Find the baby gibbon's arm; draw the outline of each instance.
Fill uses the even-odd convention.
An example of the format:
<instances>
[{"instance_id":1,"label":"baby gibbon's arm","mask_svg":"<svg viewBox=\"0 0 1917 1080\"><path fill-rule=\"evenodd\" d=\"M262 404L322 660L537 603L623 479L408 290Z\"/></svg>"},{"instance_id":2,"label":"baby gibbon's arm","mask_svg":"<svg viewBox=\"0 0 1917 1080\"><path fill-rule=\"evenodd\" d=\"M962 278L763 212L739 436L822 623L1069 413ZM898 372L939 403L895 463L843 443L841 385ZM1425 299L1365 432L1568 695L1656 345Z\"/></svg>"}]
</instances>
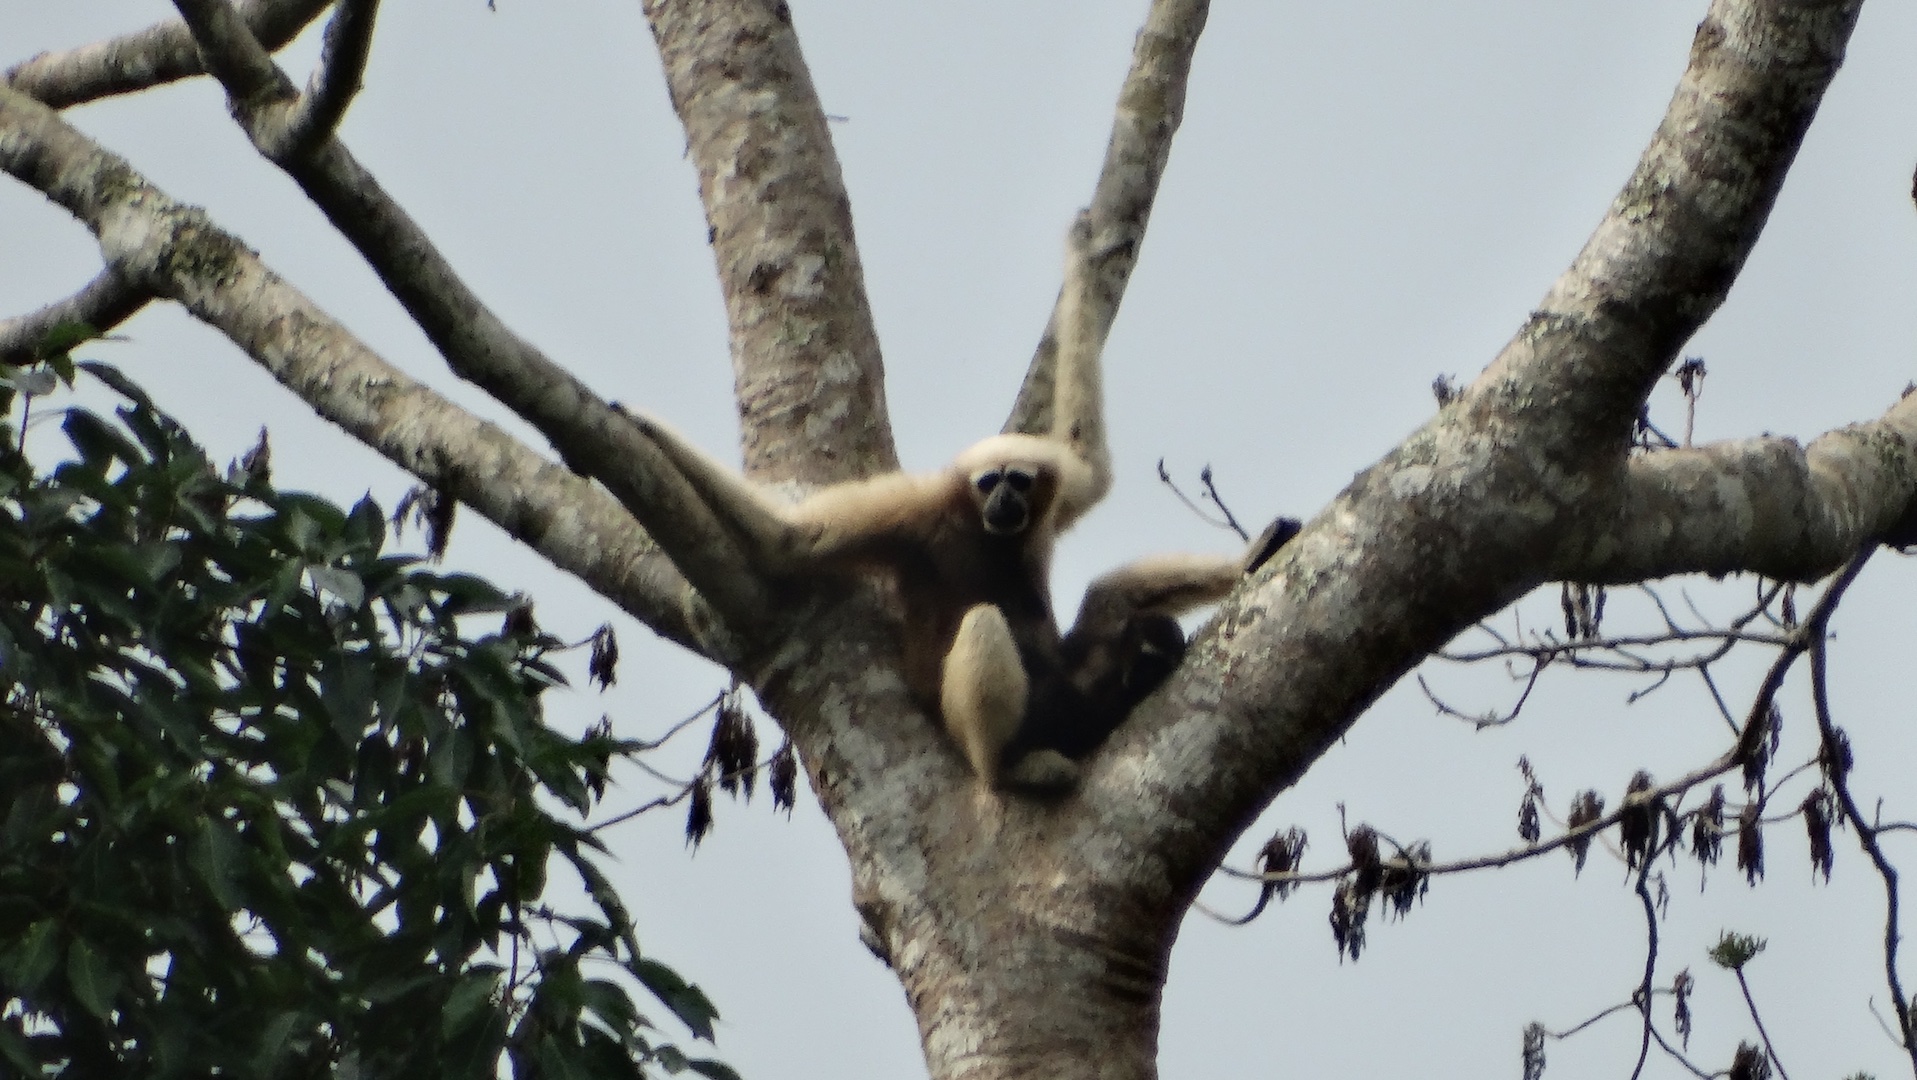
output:
<instances>
[{"instance_id":1,"label":"baby gibbon's arm","mask_svg":"<svg viewBox=\"0 0 1917 1080\"><path fill-rule=\"evenodd\" d=\"M1185 554L1157 555L1138 560L1099 577L1089 585L1073 628L1073 634L1090 634L1101 638L1115 636L1135 616L1149 614L1179 616L1204 605L1222 600L1243 577L1258 569L1301 529L1298 520L1280 517L1271 523L1238 557Z\"/></svg>"}]
</instances>

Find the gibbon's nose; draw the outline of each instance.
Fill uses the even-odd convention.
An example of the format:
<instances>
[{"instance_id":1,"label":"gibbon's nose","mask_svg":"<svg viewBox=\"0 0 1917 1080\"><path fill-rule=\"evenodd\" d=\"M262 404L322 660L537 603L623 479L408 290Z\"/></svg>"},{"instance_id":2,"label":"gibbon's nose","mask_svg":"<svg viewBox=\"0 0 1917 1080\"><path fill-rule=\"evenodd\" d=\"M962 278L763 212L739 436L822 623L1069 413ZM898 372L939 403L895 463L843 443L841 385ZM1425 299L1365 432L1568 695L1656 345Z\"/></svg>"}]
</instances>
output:
<instances>
[{"instance_id":1,"label":"gibbon's nose","mask_svg":"<svg viewBox=\"0 0 1917 1080\"><path fill-rule=\"evenodd\" d=\"M1028 512L1024 499L1011 489L1011 485L1002 485L995 489L984 505L982 517L988 532L999 535L1015 534L1023 530L1028 522Z\"/></svg>"}]
</instances>

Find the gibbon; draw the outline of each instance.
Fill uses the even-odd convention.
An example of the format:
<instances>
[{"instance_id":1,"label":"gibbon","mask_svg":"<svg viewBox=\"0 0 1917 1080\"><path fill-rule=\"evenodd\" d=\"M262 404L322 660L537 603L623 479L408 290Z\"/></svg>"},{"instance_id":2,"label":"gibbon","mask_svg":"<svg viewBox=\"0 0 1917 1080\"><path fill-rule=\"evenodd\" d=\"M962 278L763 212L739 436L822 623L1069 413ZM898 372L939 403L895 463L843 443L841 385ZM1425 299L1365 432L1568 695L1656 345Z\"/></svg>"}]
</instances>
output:
<instances>
[{"instance_id":1,"label":"gibbon","mask_svg":"<svg viewBox=\"0 0 1917 1080\"><path fill-rule=\"evenodd\" d=\"M983 786L996 788L1007 771L1013 785L1052 787L1070 782L1077 760L1095 749L1135 705L1174 670L1186 645L1174 615L1222 598L1243 574L1263 563L1298 527L1276 522L1244 557L1160 556L1115 570L1092 584L1071 634L1061 637L1050 602L1049 575L1054 540L1104 495L1112 482L1103 426L1099 362L1103 331L1085 313L1088 235L1083 224L1075 228L1060 307L1051 430L1046 435L1000 434L978 442L934 474L894 473L826 487L791 505L776 501L654 420L634 414L634 422L758 567L778 577L869 568L892 576L902 606L902 674L921 707L937 712Z\"/></svg>"},{"instance_id":2,"label":"gibbon","mask_svg":"<svg viewBox=\"0 0 1917 1080\"><path fill-rule=\"evenodd\" d=\"M1098 748L1136 706L1163 684L1182 662L1188 644L1177 616L1224 598L1240 577L1254 573L1302 528L1296 518L1274 519L1239 558L1193 555L1155 556L1135 562L1096 579L1088 588L1077 617L1060 646L1062 678L1040 683L1032 695L1024 721L1002 754L1009 781L1018 786L1039 789L1067 787L1076 778L1076 763Z\"/></svg>"}]
</instances>

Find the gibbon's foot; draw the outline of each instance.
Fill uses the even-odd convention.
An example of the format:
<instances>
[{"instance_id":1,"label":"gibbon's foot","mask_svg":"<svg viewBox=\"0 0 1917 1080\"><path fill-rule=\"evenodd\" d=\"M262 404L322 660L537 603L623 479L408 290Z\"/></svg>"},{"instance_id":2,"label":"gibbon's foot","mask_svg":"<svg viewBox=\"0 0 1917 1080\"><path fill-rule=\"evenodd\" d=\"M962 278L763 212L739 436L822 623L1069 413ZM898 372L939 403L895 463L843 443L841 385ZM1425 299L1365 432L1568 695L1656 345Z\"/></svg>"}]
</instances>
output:
<instances>
[{"instance_id":1,"label":"gibbon's foot","mask_svg":"<svg viewBox=\"0 0 1917 1080\"><path fill-rule=\"evenodd\" d=\"M1062 795L1076 786L1081 770L1077 762L1054 750L1040 749L1026 754L1016 763L1002 773L1001 783L1007 789L1038 795Z\"/></svg>"},{"instance_id":2,"label":"gibbon's foot","mask_svg":"<svg viewBox=\"0 0 1917 1080\"><path fill-rule=\"evenodd\" d=\"M1301 531L1302 525L1298 518L1280 517L1271 522L1251 544L1247 551L1243 573L1250 574L1255 572Z\"/></svg>"}]
</instances>

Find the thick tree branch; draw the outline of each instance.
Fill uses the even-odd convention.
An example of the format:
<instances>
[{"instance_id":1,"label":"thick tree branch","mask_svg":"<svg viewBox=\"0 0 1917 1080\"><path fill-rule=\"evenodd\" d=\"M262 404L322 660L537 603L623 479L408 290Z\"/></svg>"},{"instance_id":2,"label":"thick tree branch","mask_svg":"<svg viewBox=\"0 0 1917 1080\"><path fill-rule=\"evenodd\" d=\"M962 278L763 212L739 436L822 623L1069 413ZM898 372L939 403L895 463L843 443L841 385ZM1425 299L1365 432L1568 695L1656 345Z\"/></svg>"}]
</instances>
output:
<instances>
[{"instance_id":1,"label":"thick tree branch","mask_svg":"<svg viewBox=\"0 0 1917 1080\"><path fill-rule=\"evenodd\" d=\"M289 138L296 148L308 148L332 136L343 119L349 105L360 89L370 51L379 0L340 0L325 32L322 56L299 103L288 120Z\"/></svg>"},{"instance_id":2,"label":"thick tree branch","mask_svg":"<svg viewBox=\"0 0 1917 1080\"><path fill-rule=\"evenodd\" d=\"M1083 300L1084 316L1096 331L1090 344L1101 347L1112 325L1141 248L1152 207L1183 112L1193 53L1208 16L1208 0L1154 0L1135 43L1131 67L1121 90L1106 153L1091 204L1086 213L1090 229L1091 272L1085 278L1094 286ZM1058 336L1058 322L1067 302L1061 294L1037 349L1005 428L1009 433L1050 431Z\"/></svg>"},{"instance_id":3,"label":"thick tree branch","mask_svg":"<svg viewBox=\"0 0 1917 1080\"><path fill-rule=\"evenodd\" d=\"M1150 851L1120 871L1142 899L1181 911L1235 836L1277 794L1296 780L1399 677L1452 636L1550 577L1573 533L1616 506L1603 496L1623 464L1630 426L1649 387L1699 321L1720 301L1755 238L1854 23L1857 4L1787 0L1715 0L1671 108L1626 190L1538 314L1471 389L1354 482L1270 563L1259 582L1228 601L1166 688L1139 708L1088 772L1083 811L1089 849Z\"/></svg>"},{"instance_id":4,"label":"thick tree branch","mask_svg":"<svg viewBox=\"0 0 1917 1080\"><path fill-rule=\"evenodd\" d=\"M765 479L829 483L897 468L885 403L880 349L868 304L846 191L825 118L802 57L786 0L647 0L645 6L699 182L728 316L746 470Z\"/></svg>"},{"instance_id":5,"label":"thick tree branch","mask_svg":"<svg viewBox=\"0 0 1917 1080\"><path fill-rule=\"evenodd\" d=\"M1661 124L1605 218L1514 339L1467 393L1471 412L1499 411L1547 429L1548 452L1574 460L1622 450L1641 404L1687 340L1720 305L1755 243L1822 97L1840 64L1862 0L1715 0L1696 34L1689 62Z\"/></svg>"},{"instance_id":6,"label":"thick tree branch","mask_svg":"<svg viewBox=\"0 0 1917 1080\"><path fill-rule=\"evenodd\" d=\"M1917 394L1903 399L1881 419L1829 432L1801 448L1794 440L1772 437L1721 442L1694 449L1659 451L1634 457L1626 468L1616 514L1603 516L1566 543L1579 549L1565 560L1566 576L1589 581L1633 581L1679 573L1753 571L1778 580L1813 581L1886 536L1917 500Z\"/></svg>"},{"instance_id":7,"label":"thick tree branch","mask_svg":"<svg viewBox=\"0 0 1917 1080\"><path fill-rule=\"evenodd\" d=\"M151 298L151 294L129 283L109 267L105 269L75 294L25 315L0 320L0 362L20 364L36 360L35 351L53 330L63 325L84 324L97 333L109 331L139 311Z\"/></svg>"},{"instance_id":8,"label":"thick tree branch","mask_svg":"<svg viewBox=\"0 0 1917 1080\"><path fill-rule=\"evenodd\" d=\"M138 32L60 52L39 54L9 69L4 78L7 85L58 109L114 95L130 93L206 73L192 37L181 20L165 20ZM331 0L238 0L237 11L254 36L269 49L276 50L290 41L328 5Z\"/></svg>"},{"instance_id":9,"label":"thick tree branch","mask_svg":"<svg viewBox=\"0 0 1917 1080\"><path fill-rule=\"evenodd\" d=\"M227 0L178 0L178 6L199 39L212 69L227 90L236 116L259 150L287 172L363 256L458 374L479 386L539 430L575 471L598 480L633 513L699 590L735 625L763 610L765 595L740 553L634 424L569 372L512 331L469 288L426 235L329 131L313 142L301 133L315 106L294 93L292 83L236 19Z\"/></svg>"},{"instance_id":10,"label":"thick tree branch","mask_svg":"<svg viewBox=\"0 0 1917 1080\"><path fill-rule=\"evenodd\" d=\"M616 502L587 480L535 453L501 429L477 419L387 363L266 267L238 240L215 227L201 210L180 205L33 100L0 87L0 168L43 192L96 232L109 265L134 286L175 300L228 337L326 418L408 471L473 507L560 568L577 575L668 638L721 662L735 658L735 647L679 572ZM689 548L697 549L703 512L681 485L648 484L636 477L628 494L665 515L684 513L678 524ZM714 536L703 539L714 552L725 550Z\"/></svg>"}]
</instances>

